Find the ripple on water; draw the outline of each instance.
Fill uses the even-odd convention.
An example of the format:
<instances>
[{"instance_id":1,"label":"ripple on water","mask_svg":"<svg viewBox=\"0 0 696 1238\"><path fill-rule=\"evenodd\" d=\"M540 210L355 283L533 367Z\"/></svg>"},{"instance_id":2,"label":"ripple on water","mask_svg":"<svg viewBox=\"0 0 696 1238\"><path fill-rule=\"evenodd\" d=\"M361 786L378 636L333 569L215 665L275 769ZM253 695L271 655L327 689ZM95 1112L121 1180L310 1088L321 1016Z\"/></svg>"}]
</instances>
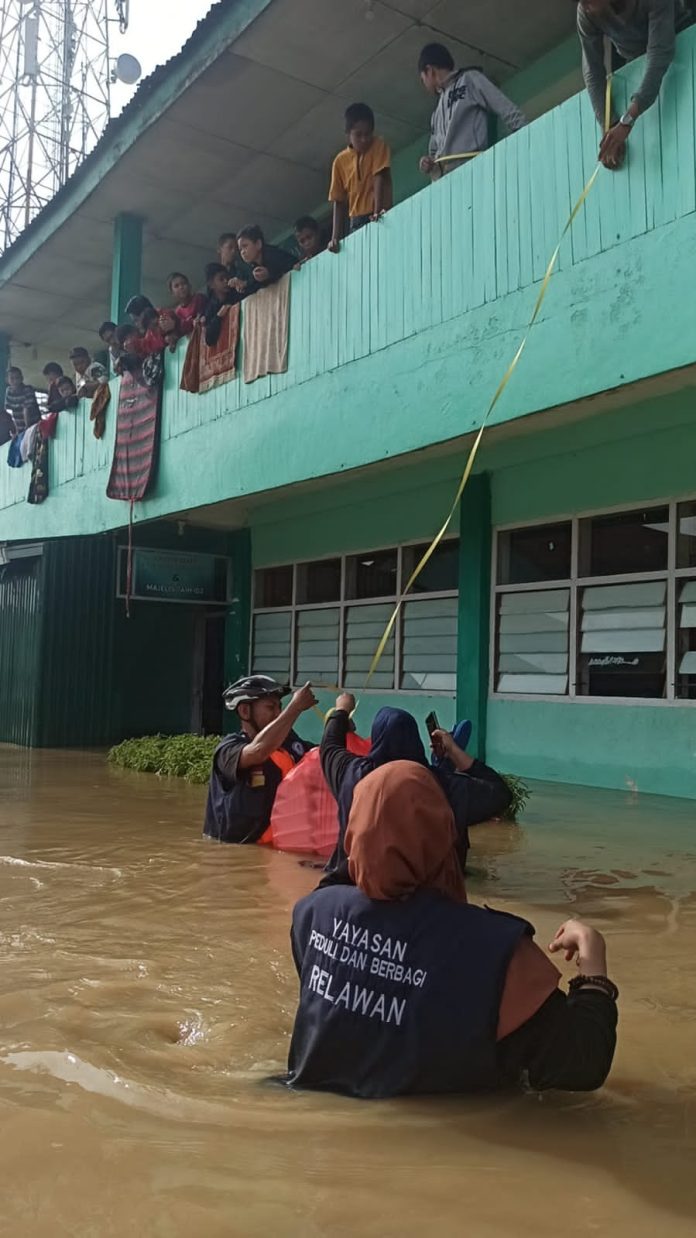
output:
<instances>
[{"instance_id":1,"label":"ripple on water","mask_svg":"<svg viewBox=\"0 0 696 1238\"><path fill-rule=\"evenodd\" d=\"M692 1238L696 1201L696 1080L692 976L696 941L694 805L623 794L536 786L522 827L500 824L472 830L471 897L527 915L548 942L561 915L590 915L607 931L611 972L621 989L620 1047L608 1087L592 1097L524 1094L466 1098L424 1098L363 1105L329 1095L293 1094L266 1079L284 1071L297 986L287 940L291 904L316 884L316 873L287 856L256 850L207 846L199 840L204 791L138 775L121 777L93 753L36 753L20 778L11 774L17 753L0 748L0 769L13 785L10 807L0 793L4 856L0 858L0 1174L5 1232L27 1238L139 1234L170 1238L413 1238L457 1238L465 1229L482 1238L579 1238L591 1232L618 1238Z\"/></svg>"}]
</instances>

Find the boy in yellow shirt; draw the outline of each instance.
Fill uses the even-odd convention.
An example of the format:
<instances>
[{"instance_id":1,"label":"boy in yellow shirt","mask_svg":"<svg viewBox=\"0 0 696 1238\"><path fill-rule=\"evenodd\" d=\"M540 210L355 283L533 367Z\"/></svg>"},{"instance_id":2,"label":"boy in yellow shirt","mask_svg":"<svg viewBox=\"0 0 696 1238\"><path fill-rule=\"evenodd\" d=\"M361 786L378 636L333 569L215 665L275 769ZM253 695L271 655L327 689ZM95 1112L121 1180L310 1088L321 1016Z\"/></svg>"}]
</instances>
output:
<instances>
[{"instance_id":1,"label":"boy in yellow shirt","mask_svg":"<svg viewBox=\"0 0 696 1238\"><path fill-rule=\"evenodd\" d=\"M351 233L370 221L377 219L393 205L390 150L386 143L374 134L375 120L373 110L365 103L354 103L347 108L345 114L345 129L349 145L336 156L333 163L329 199L333 204L333 232L328 247L331 252L338 253L348 222Z\"/></svg>"}]
</instances>

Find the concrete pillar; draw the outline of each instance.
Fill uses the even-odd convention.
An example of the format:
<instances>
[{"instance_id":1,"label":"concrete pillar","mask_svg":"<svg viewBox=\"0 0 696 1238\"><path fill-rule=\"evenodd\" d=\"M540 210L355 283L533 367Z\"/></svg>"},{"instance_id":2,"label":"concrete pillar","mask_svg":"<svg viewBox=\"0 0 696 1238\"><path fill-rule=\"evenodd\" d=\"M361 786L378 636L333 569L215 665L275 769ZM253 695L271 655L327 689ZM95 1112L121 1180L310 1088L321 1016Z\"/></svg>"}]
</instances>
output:
<instances>
[{"instance_id":1,"label":"concrete pillar","mask_svg":"<svg viewBox=\"0 0 696 1238\"><path fill-rule=\"evenodd\" d=\"M489 623L491 552L491 512L489 475L485 473L470 477L462 498L460 513L459 603L458 628L457 719L468 718L474 723L470 752L485 761L489 666Z\"/></svg>"},{"instance_id":2,"label":"concrete pillar","mask_svg":"<svg viewBox=\"0 0 696 1238\"><path fill-rule=\"evenodd\" d=\"M8 334L4 332L0 332L0 385L2 385L3 397L5 388L6 372L10 362L10 338Z\"/></svg>"},{"instance_id":3,"label":"concrete pillar","mask_svg":"<svg viewBox=\"0 0 696 1238\"><path fill-rule=\"evenodd\" d=\"M142 243L143 221L140 217L122 212L114 219L112 277L110 318L118 324L123 321L125 306L131 297L141 292L142 262Z\"/></svg>"},{"instance_id":4,"label":"concrete pillar","mask_svg":"<svg viewBox=\"0 0 696 1238\"><path fill-rule=\"evenodd\" d=\"M228 611L225 627L225 686L247 673L249 668L249 653L252 587L251 542L251 532L247 527L230 534L231 582L231 593L233 600ZM224 726L226 730L234 729L236 722L234 715L225 710Z\"/></svg>"}]
</instances>

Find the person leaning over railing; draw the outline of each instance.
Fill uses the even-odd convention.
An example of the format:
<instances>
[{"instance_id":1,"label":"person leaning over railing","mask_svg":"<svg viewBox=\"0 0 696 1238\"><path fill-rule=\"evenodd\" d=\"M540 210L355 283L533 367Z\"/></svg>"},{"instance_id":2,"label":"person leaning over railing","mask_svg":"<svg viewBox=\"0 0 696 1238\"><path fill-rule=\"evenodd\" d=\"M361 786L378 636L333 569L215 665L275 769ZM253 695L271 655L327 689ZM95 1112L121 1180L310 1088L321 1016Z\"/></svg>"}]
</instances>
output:
<instances>
[{"instance_id":1,"label":"person leaning over railing","mask_svg":"<svg viewBox=\"0 0 696 1238\"><path fill-rule=\"evenodd\" d=\"M260 226L251 224L241 229L237 235L240 257L250 272L249 279L230 279L230 286L238 292L239 296L243 299L276 282L298 265L296 257L283 248L268 243Z\"/></svg>"},{"instance_id":2,"label":"person leaning over railing","mask_svg":"<svg viewBox=\"0 0 696 1238\"><path fill-rule=\"evenodd\" d=\"M365 103L358 102L348 106L343 114L347 146L336 155L332 165L329 200L333 205L332 235L328 245L329 252L338 253L347 230L354 232L370 222L380 219L393 205L393 192L390 148L382 138L375 134L375 118L373 110Z\"/></svg>"},{"instance_id":3,"label":"person leaning over railing","mask_svg":"<svg viewBox=\"0 0 696 1238\"><path fill-rule=\"evenodd\" d=\"M615 171L621 167L625 156L626 144L637 118L653 104L658 96L664 76L674 57L676 33L694 19L685 0L573 0L577 5L577 28L582 50L583 77L597 119L603 128L605 123L606 85L605 38L609 40L620 57L628 62L646 53L646 65L642 80L626 111L618 118L612 113L610 126L600 143L599 158L605 167Z\"/></svg>"},{"instance_id":4,"label":"person leaning over railing","mask_svg":"<svg viewBox=\"0 0 696 1238\"><path fill-rule=\"evenodd\" d=\"M489 125L491 115L499 115L511 133L517 131L528 122L518 107L490 81L479 67L456 69L453 58L446 47L438 43L431 43L422 48L418 62L418 70L423 87L438 99L431 121L431 133L428 154L420 159L420 170L434 180L466 162L457 156L477 154L489 147Z\"/></svg>"}]
</instances>

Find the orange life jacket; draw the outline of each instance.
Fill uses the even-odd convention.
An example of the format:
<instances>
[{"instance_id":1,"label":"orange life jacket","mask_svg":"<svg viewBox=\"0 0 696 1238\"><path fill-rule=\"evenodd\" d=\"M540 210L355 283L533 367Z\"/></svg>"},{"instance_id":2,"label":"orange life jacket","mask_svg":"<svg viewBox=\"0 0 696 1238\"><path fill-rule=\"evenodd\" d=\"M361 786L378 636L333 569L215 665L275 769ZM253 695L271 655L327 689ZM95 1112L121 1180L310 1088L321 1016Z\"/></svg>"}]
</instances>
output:
<instances>
[{"instance_id":1,"label":"orange life jacket","mask_svg":"<svg viewBox=\"0 0 696 1238\"><path fill-rule=\"evenodd\" d=\"M281 748L270 754L270 759L280 771L282 780L295 768L295 762L292 756L285 749ZM273 845L273 827L270 823L265 832L258 840L258 845Z\"/></svg>"}]
</instances>

